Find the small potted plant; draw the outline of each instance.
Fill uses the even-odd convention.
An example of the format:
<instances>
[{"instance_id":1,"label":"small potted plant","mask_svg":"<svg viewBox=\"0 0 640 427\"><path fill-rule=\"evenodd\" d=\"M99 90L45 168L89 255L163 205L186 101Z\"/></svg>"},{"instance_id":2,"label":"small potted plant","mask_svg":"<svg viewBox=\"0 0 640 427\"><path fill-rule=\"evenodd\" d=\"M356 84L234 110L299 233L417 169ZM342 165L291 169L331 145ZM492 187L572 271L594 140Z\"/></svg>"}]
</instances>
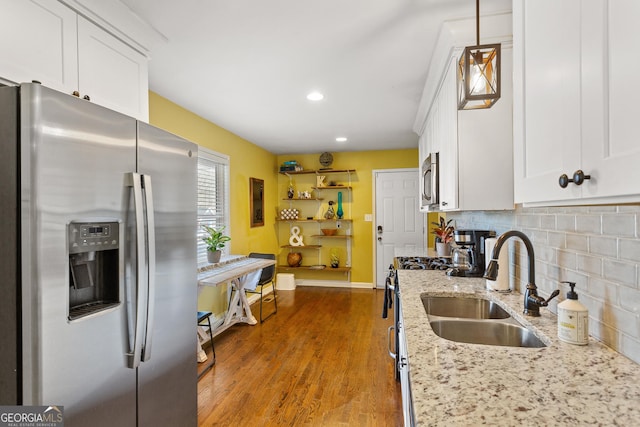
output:
<instances>
[{"instance_id":1,"label":"small potted plant","mask_svg":"<svg viewBox=\"0 0 640 427\"><path fill-rule=\"evenodd\" d=\"M453 240L454 226L450 224L453 220L446 221L441 215L439 218L439 222L431 222L435 226L432 230L432 233L436 235L435 244L436 248L437 256L441 257L444 256L450 256L451 252L451 246L450 242Z\"/></svg>"},{"instance_id":2,"label":"small potted plant","mask_svg":"<svg viewBox=\"0 0 640 427\"><path fill-rule=\"evenodd\" d=\"M225 235L224 234L224 227L216 228L206 225L201 226L207 234L201 239L205 242L207 249L207 260L211 263L216 263L220 261L221 251L225 246L226 242L230 241L230 237Z\"/></svg>"}]
</instances>

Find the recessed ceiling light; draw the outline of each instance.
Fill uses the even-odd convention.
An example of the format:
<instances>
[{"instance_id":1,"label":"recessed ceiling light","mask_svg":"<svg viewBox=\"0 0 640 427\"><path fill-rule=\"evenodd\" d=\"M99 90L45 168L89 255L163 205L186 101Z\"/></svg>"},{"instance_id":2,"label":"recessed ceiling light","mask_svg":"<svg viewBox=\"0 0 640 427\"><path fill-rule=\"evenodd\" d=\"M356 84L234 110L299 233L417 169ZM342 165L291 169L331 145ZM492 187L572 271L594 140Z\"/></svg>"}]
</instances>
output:
<instances>
[{"instance_id":1,"label":"recessed ceiling light","mask_svg":"<svg viewBox=\"0 0 640 427\"><path fill-rule=\"evenodd\" d=\"M347 140L347 138L345 137L337 137L335 140L338 142L346 142Z\"/></svg>"},{"instance_id":2,"label":"recessed ceiling light","mask_svg":"<svg viewBox=\"0 0 640 427\"><path fill-rule=\"evenodd\" d=\"M324 95L322 93L315 91L313 92L312 92L307 95L307 99L313 101L318 101L323 99L324 97Z\"/></svg>"}]
</instances>

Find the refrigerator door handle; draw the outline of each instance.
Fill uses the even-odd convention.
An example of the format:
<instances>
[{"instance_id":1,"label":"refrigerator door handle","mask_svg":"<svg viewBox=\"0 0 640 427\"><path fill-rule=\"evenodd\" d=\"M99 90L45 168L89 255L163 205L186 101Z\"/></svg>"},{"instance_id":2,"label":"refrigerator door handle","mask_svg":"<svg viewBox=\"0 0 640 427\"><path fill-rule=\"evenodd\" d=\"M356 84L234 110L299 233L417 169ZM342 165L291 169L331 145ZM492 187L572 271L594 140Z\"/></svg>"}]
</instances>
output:
<instances>
[{"instance_id":1,"label":"refrigerator door handle","mask_svg":"<svg viewBox=\"0 0 640 427\"><path fill-rule=\"evenodd\" d=\"M135 298L136 302L134 333L133 346L132 352L128 354L128 367L134 369L139 366L141 359L143 338L145 331L147 307L147 290L146 281L144 275L146 270L143 266L145 262L145 240L142 189L142 182L141 175L136 173L129 173L127 176L127 185L133 189L133 196L135 223L136 273L136 286Z\"/></svg>"},{"instance_id":2,"label":"refrigerator door handle","mask_svg":"<svg viewBox=\"0 0 640 427\"><path fill-rule=\"evenodd\" d=\"M151 178L149 175L142 175L142 184L144 191L145 203L146 225L147 234L146 245L148 258L147 259L147 270L148 290L146 318L146 327L145 338L142 349L142 361L147 361L151 358L152 339L154 322L155 302L155 276L156 262L155 229L153 197Z\"/></svg>"}]
</instances>

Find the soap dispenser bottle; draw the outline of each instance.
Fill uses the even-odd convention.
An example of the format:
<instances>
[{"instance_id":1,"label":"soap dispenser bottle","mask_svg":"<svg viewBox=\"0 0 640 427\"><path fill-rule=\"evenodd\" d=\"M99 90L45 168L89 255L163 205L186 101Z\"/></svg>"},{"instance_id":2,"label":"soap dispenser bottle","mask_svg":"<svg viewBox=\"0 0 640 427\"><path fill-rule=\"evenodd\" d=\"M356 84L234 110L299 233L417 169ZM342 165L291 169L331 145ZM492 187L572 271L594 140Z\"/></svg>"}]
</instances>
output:
<instances>
[{"instance_id":1,"label":"soap dispenser bottle","mask_svg":"<svg viewBox=\"0 0 640 427\"><path fill-rule=\"evenodd\" d=\"M558 338L565 342L578 345L587 345L589 336L588 329L588 309L578 301L578 295L574 290L575 282L561 282L568 283L571 289L566 296L568 298L557 305L558 317Z\"/></svg>"}]
</instances>

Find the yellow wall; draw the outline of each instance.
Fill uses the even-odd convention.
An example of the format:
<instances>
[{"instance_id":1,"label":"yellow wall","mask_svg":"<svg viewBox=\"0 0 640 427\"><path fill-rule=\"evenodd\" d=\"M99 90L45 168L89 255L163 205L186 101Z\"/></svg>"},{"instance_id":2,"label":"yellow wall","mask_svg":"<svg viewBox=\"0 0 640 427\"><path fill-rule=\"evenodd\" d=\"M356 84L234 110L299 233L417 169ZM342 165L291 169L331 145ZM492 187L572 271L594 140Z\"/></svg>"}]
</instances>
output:
<instances>
[{"instance_id":1,"label":"yellow wall","mask_svg":"<svg viewBox=\"0 0 640 427\"><path fill-rule=\"evenodd\" d=\"M230 209L231 223L229 234L231 238L230 251L234 254L247 254L251 252L278 252L278 243L274 228L277 185L277 167L276 156L162 97L150 91L149 96L150 124L166 130L214 151L230 156L230 185L231 205ZM249 177L264 179L265 188L265 226L250 228ZM199 296L199 308L211 310L218 315L226 308L226 287L218 288L206 288Z\"/></svg>"},{"instance_id":2,"label":"yellow wall","mask_svg":"<svg viewBox=\"0 0 640 427\"><path fill-rule=\"evenodd\" d=\"M374 214L372 187L373 176L372 171L377 169L418 168L418 149L405 149L403 150L390 150L355 152L342 152L332 153L334 158L331 168L336 169L355 169L356 173L351 178L353 202L352 209L353 228L351 281L355 282L372 283L374 267L373 252L373 242L374 222L364 222L364 214ZM278 164L290 160L295 160L306 169L317 169L322 167L319 162L319 153L315 154L296 154L278 155L277 160ZM281 208L288 207L288 203L281 200L286 197L286 192L289 180L286 176L280 175L279 184L279 200ZM326 183L332 180L343 182L346 178L341 175L327 175ZM302 180L305 175L298 175L293 178L305 183L302 187L295 190L306 190L306 181ZM323 278L317 275L313 278ZM327 204L323 202L323 208ZM325 279L331 278L325 275Z\"/></svg>"},{"instance_id":3,"label":"yellow wall","mask_svg":"<svg viewBox=\"0 0 640 427\"><path fill-rule=\"evenodd\" d=\"M279 165L284 161L295 159L307 169L320 168L319 154L290 154L277 156L212 123L151 91L149 95L150 123L212 150L230 156L231 226L231 254L246 254L253 251L279 253L280 249L277 234L276 213L279 208L287 207L285 201L288 177L278 174ZM364 222L364 214L373 214L372 173L373 169L418 168L418 153L416 149L333 153L334 161L331 167L335 169L355 169L356 173L352 176L353 198L352 210L353 222L352 262L351 281L356 282L373 283L373 236L374 222ZM249 220L249 177L263 178L265 185L265 226L251 228ZM226 287L205 289L199 296L198 307L208 309L217 314L223 313L226 303ZM341 277L322 276L318 278L341 280Z\"/></svg>"}]
</instances>

